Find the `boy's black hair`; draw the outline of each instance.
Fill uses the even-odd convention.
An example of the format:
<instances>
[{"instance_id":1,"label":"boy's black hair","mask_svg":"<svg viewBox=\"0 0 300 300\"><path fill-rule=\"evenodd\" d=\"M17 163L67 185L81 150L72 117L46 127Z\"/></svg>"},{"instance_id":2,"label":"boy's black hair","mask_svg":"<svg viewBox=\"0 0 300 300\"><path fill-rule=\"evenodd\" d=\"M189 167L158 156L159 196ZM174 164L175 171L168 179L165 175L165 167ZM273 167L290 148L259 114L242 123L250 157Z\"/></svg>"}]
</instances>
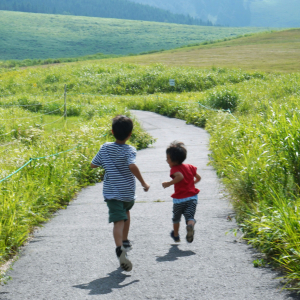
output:
<instances>
[{"instance_id":1,"label":"boy's black hair","mask_svg":"<svg viewBox=\"0 0 300 300\"><path fill-rule=\"evenodd\" d=\"M129 136L133 129L133 123L131 119L130 118L123 115L117 115L112 121L112 128L114 136L117 140L123 141L124 140Z\"/></svg>"},{"instance_id":2,"label":"boy's black hair","mask_svg":"<svg viewBox=\"0 0 300 300\"><path fill-rule=\"evenodd\" d=\"M175 162L179 164L182 164L184 160L185 160L187 155L187 151L185 147L184 148L184 143L176 141L172 142L168 148L167 147L166 153L170 158L172 162Z\"/></svg>"}]
</instances>

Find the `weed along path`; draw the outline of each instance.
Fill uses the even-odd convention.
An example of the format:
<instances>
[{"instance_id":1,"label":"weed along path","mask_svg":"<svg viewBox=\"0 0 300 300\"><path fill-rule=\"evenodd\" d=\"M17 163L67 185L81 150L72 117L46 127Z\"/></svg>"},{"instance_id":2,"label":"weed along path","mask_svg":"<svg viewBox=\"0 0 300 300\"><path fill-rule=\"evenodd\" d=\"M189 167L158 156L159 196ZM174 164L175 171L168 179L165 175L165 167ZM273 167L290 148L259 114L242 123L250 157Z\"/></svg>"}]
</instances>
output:
<instances>
[{"instance_id":1,"label":"weed along path","mask_svg":"<svg viewBox=\"0 0 300 300\"><path fill-rule=\"evenodd\" d=\"M59 211L54 218L35 234L35 236L23 250L19 258L8 275L13 279L0 289L0 299L16 300L105 299L196 299L269 300L296 299L296 297L280 289L280 281L276 278L279 274L267 268L254 268L252 262L257 258L255 252L244 243L237 241L235 236L224 234L236 225L234 221L230 222L226 218L233 213L229 204L222 194L222 188L212 167L208 166L208 135L205 130L189 125L185 125L185 121L163 117L149 112L133 111L146 130L158 140L153 147L138 152L138 164L146 181L152 186L146 194L138 184L137 202L132 211L131 241L133 239L133 250L129 253L134 266L132 272L121 272L114 251L115 247L112 237L112 225L108 224L107 208L102 199L102 183L82 190L66 210ZM201 190L196 216L197 221L195 239L192 244L186 244L184 226L181 227L181 243L175 245L169 236L171 228L172 206L171 198L172 188L163 189L160 184L169 178L169 167L166 162L165 149L172 140L182 141L187 145L188 155L187 162L197 166L202 179L198 186Z\"/></svg>"}]
</instances>

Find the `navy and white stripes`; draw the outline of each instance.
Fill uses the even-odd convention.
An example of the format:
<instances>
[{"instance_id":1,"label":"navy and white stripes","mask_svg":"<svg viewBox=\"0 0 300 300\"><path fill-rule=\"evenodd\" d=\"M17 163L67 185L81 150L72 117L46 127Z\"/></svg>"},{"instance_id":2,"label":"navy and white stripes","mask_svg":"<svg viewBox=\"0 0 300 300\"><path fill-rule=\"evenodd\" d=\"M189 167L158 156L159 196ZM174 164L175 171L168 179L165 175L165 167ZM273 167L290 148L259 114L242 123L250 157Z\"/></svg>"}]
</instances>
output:
<instances>
[{"instance_id":1,"label":"navy and white stripes","mask_svg":"<svg viewBox=\"0 0 300 300\"><path fill-rule=\"evenodd\" d=\"M181 216L184 215L186 223L191 220L195 222L197 221L194 218L196 210L197 204L197 200L189 200L189 201L178 203L174 203L173 206L173 216L172 220L174 224L179 223L181 220Z\"/></svg>"},{"instance_id":2,"label":"navy and white stripes","mask_svg":"<svg viewBox=\"0 0 300 300\"><path fill-rule=\"evenodd\" d=\"M103 195L105 200L113 199L122 201L129 202L135 199L135 177L131 172L129 168L129 164L135 164L136 160L136 149L132 146L125 144L109 143L105 143L101 148L97 154L93 159L92 162L94 165L101 166L105 169L105 173L103 189Z\"/></svg>"}]
</instances>

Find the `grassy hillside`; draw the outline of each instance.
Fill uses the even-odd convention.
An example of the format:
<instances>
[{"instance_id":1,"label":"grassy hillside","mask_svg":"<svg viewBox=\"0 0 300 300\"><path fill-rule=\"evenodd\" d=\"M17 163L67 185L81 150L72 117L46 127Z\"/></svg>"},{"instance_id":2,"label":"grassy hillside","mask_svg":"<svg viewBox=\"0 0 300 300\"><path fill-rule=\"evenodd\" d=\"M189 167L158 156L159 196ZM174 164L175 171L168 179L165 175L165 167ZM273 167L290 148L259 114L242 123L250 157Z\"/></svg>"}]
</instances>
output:
<instances>
[{"instance_id":1,"label":"grassy hillside","mask_svg":"<svg viewBox=\"0 0 300 300\"><path fill-rule=\"evenodd\" d=\"M0 10L39 13L53 14L70 15L95 17L112 18L150 21L172 23L194 25L213 25L209 22L204 22L199 19L195 19L189 16L181 14L172 14L171 12L147 5L138 4L131 1L125 0L63 0L65 1L57 0L31 0L29 3L28 0L18 0L17 2L9 0L0 0Z\"/></svg>"},{"instance_id":2,"label":"grassy hillside","mask_svg":"<svg viewBox=\"0 0 300 300\"><path fill-rule=\"evenodd\" d=\"M214 166L230 192L238 221L246 239L288 272L286 278L292 282L300 283L300 214L300 163L298 155L300 144L300 73L290 74L271 74L221 68L203 69L192 67L168 67L160 64L148 66L111 62L101 60L45 67L25 68L0 73L0 263L11 256L26 239L32 228L49 217L55 209L65 206L77 190L89 183L98 181L104 175L101 170L90 170L89 165L92 157L102 143L113 138L110 133L111 117L119 113L128 114L128 109L143 109L178 118L207 129L211 137L210 147ZM147 146L152 139L137 127L132 142L140 148ZM67 106L67 121L63 120L63 88L65 83L68 87ZM169 78L176 78L176 87L169 87ZM270 260L260 259L255 265L266 265ZM18 173L12 173L22 167Z\"/></svg>"},{"instance_id":3,"label":"grassy hillside","mask_svg":"<svg viewBox=\"0 0 300 300\"><path fill-rule=\"evenodd\" d=\"M258 75L245 72L228 70L219 75L218 71L176 68L170 69L161 65L153 66L146 66L99 62L80 62L71 64L10 70L0 74L0 238L0 263L9 258L26 239L34 226L48 218L52 211L67 204L77 190L81 187L101 179L103 171L90 169L89 164L101 144L112 139L110 130L112 117L117 114L128 114L128 101L132 99L142 100L146 95L156 92L169 92L175 89L169 86L169 77L180 77L180 84L175 90L179 92L207 90L215 86L246 81ZM151 138L137 126L130 141L140 149L151 143ZM67 121L64 120L64 99L63 92L64 84L67 84ZM11 177L7 177L23 166L25 167ZM118 94L119 97L103 96L107 94ZM30 158L34 159L25 166Z\"/></svg>"},{"instance_id":4,"label":"grassy hillside","mask_svg":"<svg viewBox=\"0 0 300 300\"><path fill-rule=\"evenodd\" d=\"M169 49L192 43L196 43L240 35L251 32L257 32L265 29L259 28L235 28L195 26L139 21L84 17L53 15L0 11L0 60L21 59L34 58L39 59L82 56L101 52L104 54L120 54L139 53L152 50Z\"/></svg>"},{"instance_id":5,"label":"grassy hillside","mask_svg":"<svg viewBox=\"0 0 300 300\"><path fill-rule=\"evenodd\" d=\"M123 61L145 64L154 63L162 63L174 66L178 66L219 67L241 68L249 70L277 71L292 72L300 71L300 29L289 30L276 32L255 34L251 36L221 42L198 46L167 51L160 53L142 56L122 58Z\"/></svg>"}]
</instances>

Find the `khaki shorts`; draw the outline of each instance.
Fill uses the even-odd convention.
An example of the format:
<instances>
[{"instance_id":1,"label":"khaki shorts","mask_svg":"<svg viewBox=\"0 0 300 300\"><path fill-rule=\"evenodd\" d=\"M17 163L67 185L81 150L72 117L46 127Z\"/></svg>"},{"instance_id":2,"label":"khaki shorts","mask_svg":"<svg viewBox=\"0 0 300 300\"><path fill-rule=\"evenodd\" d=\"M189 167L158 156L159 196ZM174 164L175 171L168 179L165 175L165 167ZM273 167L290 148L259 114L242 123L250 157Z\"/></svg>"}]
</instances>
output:
<instances>
[{"instance_id":1,"label":"khaki shorts","mask_svg":"<svg viewBox=\"0 0 300 300\"><path fill-rule=\"evenodd\" d=\"M129 211L133 206L135 202L134 200L127 202L112 199L110 200L106 200L107 205L109 209L109 223L114 222L122 221L122 220L126 221L128 219L127 215L127 211Z\"/></svg>"}]
</instances>

